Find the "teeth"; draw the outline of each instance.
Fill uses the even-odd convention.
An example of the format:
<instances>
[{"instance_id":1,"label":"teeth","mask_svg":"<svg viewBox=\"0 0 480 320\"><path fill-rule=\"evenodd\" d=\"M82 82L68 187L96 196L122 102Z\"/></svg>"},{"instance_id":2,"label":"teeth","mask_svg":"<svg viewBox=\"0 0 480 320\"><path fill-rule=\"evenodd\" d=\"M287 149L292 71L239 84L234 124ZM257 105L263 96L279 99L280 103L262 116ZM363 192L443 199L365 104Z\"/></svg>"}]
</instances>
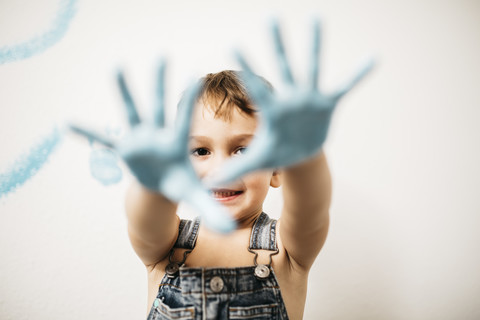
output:
<instances>
[{"instance_id":1,"label":"teeth","mask_svg":"<svg viewBox=\"0 0 480 320\"><path fill-rule=\"evenodd\" d=\"M221 192L213 191L212 194L214 198L219 198L230 197L238 193L234 191L225 192Z\"/></svg>"}]
</instances>

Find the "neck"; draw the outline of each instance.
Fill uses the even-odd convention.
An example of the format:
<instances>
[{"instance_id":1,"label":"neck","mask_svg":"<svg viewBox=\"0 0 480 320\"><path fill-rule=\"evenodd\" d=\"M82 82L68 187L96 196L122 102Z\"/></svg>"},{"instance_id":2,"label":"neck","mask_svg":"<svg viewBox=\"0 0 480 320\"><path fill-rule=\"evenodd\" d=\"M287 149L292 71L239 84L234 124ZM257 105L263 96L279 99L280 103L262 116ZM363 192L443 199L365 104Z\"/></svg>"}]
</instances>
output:
<instances>
[{"instance_id":1,"label":"neck","mask_svg":"<svg viewBox=\"0 0 480 320\"><path fill-rule=\"evenodd\" d=\"M237 226L237 230L246 229L250 229L254 226L253 225L257 219L263 211L263 210L264 209L260 208L254 212L251 213L253 214L246 215L241 218L236 220Z\"/></svg>"}]
</instances>

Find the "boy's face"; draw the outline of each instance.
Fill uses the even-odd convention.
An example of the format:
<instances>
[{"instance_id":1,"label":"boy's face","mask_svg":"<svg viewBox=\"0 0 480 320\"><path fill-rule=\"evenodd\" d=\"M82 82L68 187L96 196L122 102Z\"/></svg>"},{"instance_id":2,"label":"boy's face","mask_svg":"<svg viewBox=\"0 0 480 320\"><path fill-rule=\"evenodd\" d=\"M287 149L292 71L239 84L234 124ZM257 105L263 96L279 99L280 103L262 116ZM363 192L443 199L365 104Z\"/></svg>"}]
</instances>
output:
<instances>
[{"instance_id":1,"label":"boy's face","mask_svg":"<svg viewBox=\"0 0 480 320\"><path fill-rule=\"evenodd\" d=\"M215 118L213 112L201 102L198 102L193 115L190 141L191 161L196 172L201 179L214 174L223 163L231 157L240 157L254 136L257 125L256 117L247 115L235 107L229 120L219 117ZM277 188L280 184L278 173L271 171L263 171L249 174L226 187L211 189L212 197L227 208L240 225L245 222L250 220L262 212L262 206L270 185Z\"/></svg>"}]
</instances>

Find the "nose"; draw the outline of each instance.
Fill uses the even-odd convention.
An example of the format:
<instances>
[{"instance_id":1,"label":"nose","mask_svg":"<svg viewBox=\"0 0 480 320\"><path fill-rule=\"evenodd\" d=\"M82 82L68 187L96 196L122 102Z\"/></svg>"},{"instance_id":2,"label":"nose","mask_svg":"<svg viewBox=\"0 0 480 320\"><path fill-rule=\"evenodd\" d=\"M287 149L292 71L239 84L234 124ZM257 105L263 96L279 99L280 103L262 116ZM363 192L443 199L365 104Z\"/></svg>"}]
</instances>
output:
<instances>
[{"instance_id":1,"label":"nose","mask_svg":"<svg viewBox=\"0 0 480 320\"><path fill-rule=\"evenodd\" d=\"M230 156L230 155L226 154L218 153L213 155L212 155L208 161L207 167L204 174L203 178L208 179L216 174L227 160L229 160Z\"/></svg>"}]
</instances>

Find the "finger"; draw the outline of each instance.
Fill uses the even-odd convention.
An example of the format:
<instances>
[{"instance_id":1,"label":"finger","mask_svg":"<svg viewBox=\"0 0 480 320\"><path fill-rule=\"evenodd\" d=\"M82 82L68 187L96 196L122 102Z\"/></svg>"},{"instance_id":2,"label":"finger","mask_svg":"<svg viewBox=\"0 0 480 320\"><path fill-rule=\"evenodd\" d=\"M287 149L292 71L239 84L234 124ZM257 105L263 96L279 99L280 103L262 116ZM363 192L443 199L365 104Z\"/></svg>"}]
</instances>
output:
<instances>
[{"instance_id":1,"label":"finger","mask_svg":"<svg viewBox=\"0 0 480 320\"><path fill-rule=\"evenodd\" d=\"M221 187L229 184L238 180L247 174L254 171L258 169L254 161L247 161L244 159L246 161L242 161L237 158L227 162L211 177L205 180L205 184L209 187Z\"/></svg>"},{"instance_id":2,"label":"finger","mask_svg":"<svg viewBox=\"0 0 480 320\"><path fill-rule=\"evenodd\" d=\"M237 51L234 53L237 60L244 72L240 75L245 84L251 98L260 108L269 106L270 94L270 90L267 86L265 82L258 76L254 74L251 68L244 57L240 52Z\"/></svg>"},{"instance_id":3,"label":"finger","mask_svg":"<svg viewBox=\"0 0 480 320\"><path fill-rule=\"evenodd\" d=\"M209 187L220 187L233 182L239 179L245 175L252 172L273 167L268 165L269 148L263 143L261 138L256 138L256 140L252 141L245 154L231 159L224 164L209 178L205 179L204 183Z\"/></svg>"},{"instance_id":4,"label":"finger","mask_svg":"<svg viewBox=\"0 0 480 320\"><path fill-rule=\"evenodd\" d=\"M115 148L115 145L112 140L102 135L101 134L95 133L89 130L73 124L69 124L68 127L71 131L75 133L83 136L87 138L98 142L109 148Z\"/></svg>"},{"instance_id":5,"label":"finger","mask_svg":"<svg viewBox=\"0 0 480 320\"><path fill-rule=\"evenodd\" d=\"M347 93L369 73L372 69L375 63L373 59L374 58L370 58L360 66L355 76L333 95L334 100L338 100L341 98Z\"/></svg>"},{"instance_id":6,"label":"finger","mask_svg":"<svg viewBox=\"0 0 480 320\"><path fill-rule=\"evenodd\" d=\"M313 41L311 61L310 76L311 89L314 90L318 88L319 66L319 60L321 48L321 36L320 23L317 18L313 22Z\"/></svg>"},{"instance_id":7,"label":"finger","mask_svg":"<svg viewBox=\"0 0 480 320\"><path fill-rule=\"evenodd\" d=\"M293 84L294 82L293 76L288 63L283 43L281 36L280 29L278 22L274 20L271 25L273 37L275 50L278 61L280 67L281 75L284 81L288 84Z\"/></svg>"},{"instance_id":8,"label":"finger","mask_svg":"<svg viewBox=\"0 0 480 320\"><path fill-rule=\"evenodd\" d=\"M137 125L140 123L140 119L134 103L130 93L127 87L123 73L120 71L117 75L117 81L120 88L121 93L127 112L128 120L130 124L132 127Z\"/></svg>"},{"instance_id":9,"label":"finger","mask_svg":"<svg viewBox=\"0 0 480 320\"><path fill-rule=\"evenodd\" d=\"M165 123L165 84L164 84L166 64L165 60L162 59L159 66L157 76L156 102L156 105L154 111L154 124L158 127L164 127Z\"/></svg>"},{"instance_id":10,"label":"finger","mask_svg":"<svg viewBox=\"0 0 480 320\"><path fill-rule=\"evenodd\" d=\"M196 82L188 87L183 96L181 100L178 108L178 112L176 120L176 125L178 136L178 141L183 145L187 146L189 142L189 136L192 116L195 105L199 97L198 96L202 85L200 82Z\"/></svg>"},{"instance_id":11,"label":"finger","mask_svg":"<svg viewBox=\"0 0 480 320\"><path fill-rule=\"evenodd\" d=\"M201 215L202 220L209 229L219 232L223 233L227 233L233 231L236 227L236 223L230 215L225 208L216 203L208 193L206 190L198 189L190 194L185 201L186 202L193 207L199 210Z\"/></svg>"}]
</instances>

